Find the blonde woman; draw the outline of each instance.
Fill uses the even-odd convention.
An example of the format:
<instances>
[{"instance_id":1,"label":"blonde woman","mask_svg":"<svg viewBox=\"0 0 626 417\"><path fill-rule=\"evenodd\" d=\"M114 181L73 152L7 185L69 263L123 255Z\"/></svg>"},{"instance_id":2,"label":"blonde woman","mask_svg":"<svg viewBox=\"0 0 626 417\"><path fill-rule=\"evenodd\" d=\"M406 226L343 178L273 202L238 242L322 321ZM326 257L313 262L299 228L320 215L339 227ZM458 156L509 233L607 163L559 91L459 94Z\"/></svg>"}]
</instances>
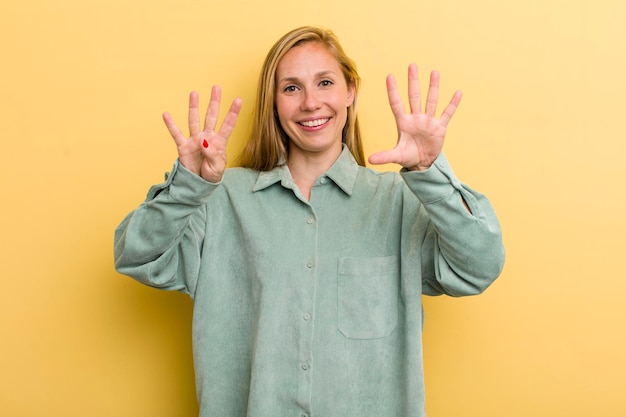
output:
<instances>
[{"instance_id":1,"label":"blonde woman","mask_svg":"<svg viewBox=\"0 0 626 417\"><path fill-rule=\"evenodd\" d=\"M190 93L187 137L166 112L163 118L176 144L179 156L166 182L151 188L147 200L125 218L115 233L116 269L150 286L187 293L194 299L193 342L198 399L201 417L270 417L286 416L359 417L425 416L422 356L422 294L462 296L482 293L502 271L504 253L498 220L487 199L458 181L441 152L447 127L462 97L458 91L437 118L439 75L433 71L423 109L416 65L408 66L409 112L405 111L392 75L387 80L389 101L398 126L397 147L369 156L370 164L396 163L402 166L400 173L379 173L365 167L356 109L360 80L353 62L347 57L333 33L316 27L301 27L286 34L271 48L261 71L250 140L239 159L240 167L226 169L226 143L235 125L242 103L236 98L218 129L221 89L214 87L201 129L197 93Z\"/></svg>"}]
</instances>

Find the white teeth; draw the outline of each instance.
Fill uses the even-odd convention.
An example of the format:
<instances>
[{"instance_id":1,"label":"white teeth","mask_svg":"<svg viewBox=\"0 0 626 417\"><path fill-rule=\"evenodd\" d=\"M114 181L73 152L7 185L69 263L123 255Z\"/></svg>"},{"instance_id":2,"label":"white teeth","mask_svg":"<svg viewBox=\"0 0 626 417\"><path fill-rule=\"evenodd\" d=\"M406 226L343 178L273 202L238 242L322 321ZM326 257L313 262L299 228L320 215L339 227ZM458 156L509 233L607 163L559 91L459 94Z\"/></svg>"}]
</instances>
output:
<instances>
[{"instance_id":1,"label":"white teeth","mask_svg":"<svg viewBox=\"0 0 626 417\"><path fill-rule=\"evenodd\" d=\"M306 127L314 127L319 126L327 122L328 122L329 118L324 118L326 119L320 119L308 121L300 122L300 124Z\"/></svg>"}]
</instances>

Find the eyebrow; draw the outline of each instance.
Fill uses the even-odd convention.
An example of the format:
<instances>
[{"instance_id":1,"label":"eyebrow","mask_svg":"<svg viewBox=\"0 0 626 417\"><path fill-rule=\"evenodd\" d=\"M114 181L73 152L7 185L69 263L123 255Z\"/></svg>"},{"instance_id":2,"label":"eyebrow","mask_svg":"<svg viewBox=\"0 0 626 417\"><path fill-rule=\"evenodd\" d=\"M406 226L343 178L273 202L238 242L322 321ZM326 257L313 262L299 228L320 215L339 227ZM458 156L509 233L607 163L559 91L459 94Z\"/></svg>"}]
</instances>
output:
<instances>
[{"instance_id":1,"label":"eyebrow","mask_svg":"<svg viewBox=\"0 0 626 417\"><path fill-rule=\"evenodd\" d=\"M315 78L321 78L330 75L335 75L335 72L331 70L324 70L326 71L322 71L315 74ZM295 82L299 81L299 77L285 77L278 80L279 83L288 82Z\"/></svg>"}]
</instances>

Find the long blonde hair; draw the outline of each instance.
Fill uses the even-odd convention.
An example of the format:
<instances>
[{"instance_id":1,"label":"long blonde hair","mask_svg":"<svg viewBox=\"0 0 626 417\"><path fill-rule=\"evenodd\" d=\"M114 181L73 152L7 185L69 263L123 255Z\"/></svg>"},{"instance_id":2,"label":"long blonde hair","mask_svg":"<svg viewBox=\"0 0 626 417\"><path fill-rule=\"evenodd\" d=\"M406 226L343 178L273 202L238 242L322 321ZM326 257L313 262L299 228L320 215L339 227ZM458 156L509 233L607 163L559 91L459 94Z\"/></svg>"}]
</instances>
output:
<instances>
[{"instance_id":1,"label":"long blonde hair","mask_svg":"<svg viewBox=\"0 0 626 417\"><path fill-rule=\"evenodd\" d=\"M342 141L352 153L359 165L365 166L365 160L356 110L360 78L357 72L355 63L346 55L335 34L331 30L310 26L305 26L290 31L278 40L270 50L266 57L260 74L254 111L250 138L241 153L238 160L240 166L249 168L259 171L268 171L287 161L289 138L281 126L276 115L275 102L275 76L278 64L283 57L291 48L306 42L321 42L336 57L348 86L354 85L354 100L347 112L347 120L342 133Z\"/></svg>"}]
</instances>

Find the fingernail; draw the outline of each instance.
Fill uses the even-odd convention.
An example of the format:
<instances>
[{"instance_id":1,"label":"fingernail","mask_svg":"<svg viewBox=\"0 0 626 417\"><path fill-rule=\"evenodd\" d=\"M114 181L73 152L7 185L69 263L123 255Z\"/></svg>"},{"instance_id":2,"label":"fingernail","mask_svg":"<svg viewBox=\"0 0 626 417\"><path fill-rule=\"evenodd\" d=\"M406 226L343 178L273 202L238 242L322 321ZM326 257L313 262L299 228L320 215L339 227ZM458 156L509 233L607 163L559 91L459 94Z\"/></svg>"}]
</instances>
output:
<instances>
[{"instance_id":1,"label":"fingernail","mask_svg":"<svg viewBox=\"0 0 626 417\"><path fill-rule=\"evenodd\" d=\"M209 146L209 144L207 140L205 139L202 144L204 148L208 148Z\"/></svg>"}]
</instances>

